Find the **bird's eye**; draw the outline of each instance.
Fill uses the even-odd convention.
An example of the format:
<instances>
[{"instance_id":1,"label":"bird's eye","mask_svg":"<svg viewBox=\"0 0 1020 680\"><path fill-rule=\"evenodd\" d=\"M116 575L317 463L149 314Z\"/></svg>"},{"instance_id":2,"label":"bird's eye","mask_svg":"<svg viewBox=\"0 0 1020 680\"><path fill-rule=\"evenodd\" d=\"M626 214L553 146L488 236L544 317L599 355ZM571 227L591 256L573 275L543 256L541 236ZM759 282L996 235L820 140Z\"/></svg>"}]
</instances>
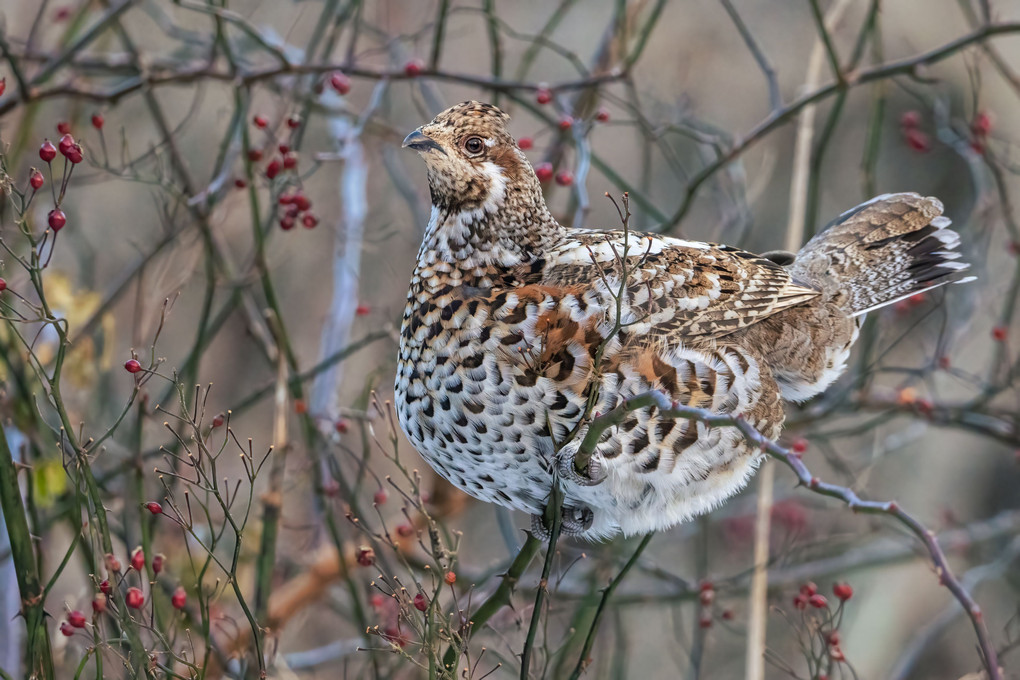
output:
<instances>
[{"instance_id":1,"label":"bird's eye","mask_svg":"<svg viewBox=\"0 0 1020 680\"><path fill-rule=\"evenodd\" d=\"M463 144L463 147L466 152L472 156L481 154L485 147L484 141L479 137L473 136L466 139Z\"/></svg>"}]
</instances>

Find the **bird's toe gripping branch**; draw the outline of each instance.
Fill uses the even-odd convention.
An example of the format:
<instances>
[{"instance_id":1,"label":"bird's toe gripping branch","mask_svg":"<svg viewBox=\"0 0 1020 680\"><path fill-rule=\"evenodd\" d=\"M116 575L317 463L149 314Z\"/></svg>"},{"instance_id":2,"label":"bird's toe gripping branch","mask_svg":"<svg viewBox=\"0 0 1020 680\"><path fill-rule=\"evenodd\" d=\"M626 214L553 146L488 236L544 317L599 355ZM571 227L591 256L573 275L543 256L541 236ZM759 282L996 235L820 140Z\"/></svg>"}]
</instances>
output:
<instances>
[{"instance_id":1,"label":"bird's toe gripping branch","mask_svg":"<svg viewBox=\"0 0 1020 680\"><path fill-rule=\"evenodd\" d=\"M578 506L564 505L561 509L561 515L562 521L560 531L562 535L571 536L583 534L592 526L594 519L594 513L589 507L582 505ZM546 525L545 516L536 514L531 516L532 521L531 532L535 537L548 542L551 538L551 528Z\"/></svg>"},{"instance_id":2,"label":"bird's toe gripping branch","mask_svg":"<svg viewBox=\"0 0 1020 680\"><path fill-rule=\"evenodd\" d=\"M558 472L562 480L582 486L595 486L604 482L608 474L603 463L595 455L578 456L582 441L575 441L564 447L557 456L557 464Z\"/></svg>"}]
</instances>

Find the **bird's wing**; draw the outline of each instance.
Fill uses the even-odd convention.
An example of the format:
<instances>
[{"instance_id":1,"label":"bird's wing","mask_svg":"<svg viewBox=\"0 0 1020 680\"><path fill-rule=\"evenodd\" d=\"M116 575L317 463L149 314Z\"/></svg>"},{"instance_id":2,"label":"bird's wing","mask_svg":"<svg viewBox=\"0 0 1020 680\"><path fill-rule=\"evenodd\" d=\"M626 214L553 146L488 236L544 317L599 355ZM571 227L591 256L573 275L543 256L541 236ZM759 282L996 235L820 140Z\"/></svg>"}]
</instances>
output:
<instances>
[{"instance_id":1,"label":"bird's wing","mask_svg":"<svg viewBox=\"0 0 1020 680\"><path fill-rule=\"evenodd\" d=\"M606 290L617 296L624 280L626 289L623 321L633 335L644 334L657 337L713 339L727 335L790 307L802 304L820 295L817 289L793 280L788 270L771 260L735 248L644 233L577 231L572 239L545 253L541 279L548 286L575 286Z\"/></svg>"}]
</instances>

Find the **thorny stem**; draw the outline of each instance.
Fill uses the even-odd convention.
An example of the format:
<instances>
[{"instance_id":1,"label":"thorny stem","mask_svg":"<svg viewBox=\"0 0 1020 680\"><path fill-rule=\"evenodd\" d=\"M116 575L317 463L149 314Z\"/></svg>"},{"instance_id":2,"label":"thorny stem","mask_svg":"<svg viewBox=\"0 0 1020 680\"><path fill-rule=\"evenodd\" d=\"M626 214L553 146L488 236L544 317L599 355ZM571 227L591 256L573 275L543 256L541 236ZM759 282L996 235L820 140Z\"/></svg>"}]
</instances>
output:
<instances>
[{"instance_id":1,"label":"thorny stem","mask_svg":"<svg viewBox=\"0 0 1020 680\"><path fill-rule=\"evenodd\" d=\"M587 667L590 661L590 655L598 630L600 622L609 601L618 586L637 562L641 555L655 534L649 533L641 541L630 558L621 570L604 590L593 620L591 624L578 660L573 672L570 676L571 680L577 680Z\"/></svg>"}]
</instances>

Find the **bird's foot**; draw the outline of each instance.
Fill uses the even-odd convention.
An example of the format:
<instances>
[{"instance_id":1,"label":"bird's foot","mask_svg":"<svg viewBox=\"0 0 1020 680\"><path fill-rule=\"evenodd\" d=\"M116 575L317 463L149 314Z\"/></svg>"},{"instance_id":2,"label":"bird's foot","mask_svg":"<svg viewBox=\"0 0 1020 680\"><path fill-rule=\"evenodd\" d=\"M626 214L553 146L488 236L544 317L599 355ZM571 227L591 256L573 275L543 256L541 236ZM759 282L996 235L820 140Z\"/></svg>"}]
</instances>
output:
<instances>
[{"instance_id":1,"label":"bird's foot","mask_svg":"<svg viewBox=\"0 0 1020 680\"><path fill-rule=\"evenodd\" d=\"M558 473L563 480L582 486L595 486L602 483L608 475L605 467L601 460L594 456L590 456L586 461L578 461L577 456L579 445L575 445L566 448L560 452L557 462Z\"/></svg>"},{"instance_id":2,"label":"bird's foot","mask_svg":"<svg viewBox=\"0 0 1020 680\"><path fill-rule=\"evenodd\" d=\"M561 519L560 534L566 536L573 536L585 533L593 525L594 513L588 506L562 506L561 511ZM551 537L551 527L546 527L544 515L532 515L532 534L543 541L549 541Z\"/></svg>"}]
</instances>

